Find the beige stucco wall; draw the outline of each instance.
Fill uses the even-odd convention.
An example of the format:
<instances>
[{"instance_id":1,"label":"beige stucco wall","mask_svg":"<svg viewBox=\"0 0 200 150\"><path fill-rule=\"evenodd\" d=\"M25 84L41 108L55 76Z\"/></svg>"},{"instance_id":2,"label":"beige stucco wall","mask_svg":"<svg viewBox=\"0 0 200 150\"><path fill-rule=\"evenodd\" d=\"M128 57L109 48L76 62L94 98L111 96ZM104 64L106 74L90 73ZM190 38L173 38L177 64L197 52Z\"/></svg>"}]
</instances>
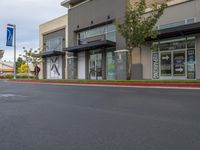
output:
<instances>
[{"instance_id":1,"label":"beige stucco wall","mask_svg":"<svg viewBox=\"0 0 200 150\"><path fill-rule=\"evenodd\" d=\"M179 21L181 21L187 19L195 18L197 20L195 21L200 21L200 0L146 0L147 5L149 8L152 4L157 3L167 2L168 7L169 8L165 9L164 13L157 23L158 25L162 25L172 23ZM140 1L138 0L130 0L131 4L134 6L136 2ZM152 10L148 8L148 9L146 10L147 14Z\"/></svg>"},{"instance_id":2,"label":"beige stucco wall","mask_svg":"<svg viewBox=\"0 0 200 150\"><path fill-rule=\"evenodd\" d=\"M59 30L59 29L66 28L66 35L65 40L66 40L65 44L66 42L66 46L67 48L68 40L68 35L67 37L68 29L67 31L68 26L67 28L68 17L69 16L65 15L63 16L62 16L52 20L40 25L39 28L39 38L40 42L39 43L41 48L43 48L43 35L46 34Z\"/></svg>"},{"instance_id":3,"label":"beige stucco wall","mask_svg":"<svg viewBox=\"0 0 200 150\"><path fill-rule=\"evenodd\" d=\"M140 48L134 48L132 51L132 64L140 64L141 60L141 53Z\"/></svg>"},{"instance_id":4,"label":"beige stucco wall","mask_svg":"<svg viewBox=\"0 0 200 150\"><path fill-rule=\"evenodd\" d=\"M141 49L142 49L141 54L141 62L143 65L143 78L146 79L151 79L152 77L152 67L151 52L150 47L152 46L146 44L144 45L143 45ZM200 56L200 34L196 35L196 79L200 79L200 58L199 60Z\"/></svg>"},{"instance_id":5,"label":"beige stucco wall","mask_svg":"<svg viewBox=\"0 0 200 150\"><path fill-rule=\"evenodd\" d=\"M173 5L169 7L165 10L163 15L161 17L158 22L158 25L162 25L171 23L184 20L187 19L196 18L197 23L199 20L200 22L200 1L198 0L188 0L188 1L174 5Z\"/></svg>"},{"instance_id":6,"label":"beige stucco wall","mask_svg":"<svg viewBox=\"0 0 200 150\"><path fill-rule=\"evenodd\" d=\"M150 47L152 46L148 43L147 45L147 43L141 47L141 62L143 65L143 79L152 79L152 72L151 57L151 52Z\"/></svg>"},{"instance_id":7,"label":"beige stucco wall","mask_svg":"<svg viewBox=\"0 0 200 150\"><path fill-rule=\"evenodd\" d=\"M167 6L172 6L178 4L189 1L193 1L191 0L146 0L146 3L147 7L151 7L152 5L153 4L157 4L166 3L169 5ZM130 2L133 6L140 1L138 0L129 0Z\"/></svg>"},{"instance_id":8,"label":"beige stucco wall","mask_svg":"<svg viewBox=\"0 0 200 150\"><path fill-rule=\"evenodd\" d=\"M158 25L168 24L186 19L192 18L196 18L196 21L199 22L200 20L200 0L192 0L183 2L175 5L172 5L166 9L163 15L158 22ZM143 78L146 79L151 79L152 77L152 71L151 58L151 54L150 45L144 45L142 46L141 57L141 62L143 65ZM200 56L200 35L197 36L196 47L196 78L199 79L200 79ZM183 11L186 10L188 11Z\"/></svg>"},{"instance_id":9,"label":"beige stucco wall","mask_svg":"<svg viewBox=\"0 0 200 150\"><path fill-rule=\"evenodd\" d=\"M146 0L147 7L148 5L149 7L153 4L157 3L161 3L166 2L171 0ZM133 6L140 1L138 0L130 0L130 2Z\"/></svg>"},{"instance_id":10,"label":"beige stucco wall","mask_svg":"<svg viewBox=\"0 0 200 150\"><path fill-rule=\"evenodd\" d=\"M66 30L65 39L65 47L68 47L68 15L64 15L64 16L59 17L49 21L45 23L40 25L39 28L39 45L41 49L45 49L43 47L43 35L56 31L60 29L66 28L65 32ZM43 67L42 69L43 65L41 65L41 71L39 77L39 78L43 78L43 72L42 74ZM67 71L65 68L65 72ZM67 69L67 66L66 67ZM66 74L67 76L67 73Z\"/></svg>"}]
</instances>

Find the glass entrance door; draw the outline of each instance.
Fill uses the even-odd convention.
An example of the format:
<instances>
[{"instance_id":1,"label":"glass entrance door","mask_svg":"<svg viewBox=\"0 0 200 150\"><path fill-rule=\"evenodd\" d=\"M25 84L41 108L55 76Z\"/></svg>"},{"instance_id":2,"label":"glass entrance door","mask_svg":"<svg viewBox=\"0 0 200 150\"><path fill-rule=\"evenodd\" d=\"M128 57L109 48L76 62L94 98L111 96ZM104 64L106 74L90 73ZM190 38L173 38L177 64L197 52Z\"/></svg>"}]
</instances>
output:
<instances>
[{"instance_id":1,"label":"glass entrance door","mask_svg":"<svg viewBox=\"0 0 200 150\"><path fill-rule=\"evenodd\" d=\"M95 54L91 54L90 56L89 67L89 71L90 79L96 80L101 79L102 79L102 53L99 53Z\"/></svg>"},{"instance_id":2,"label":"glass entrance door","mask_svg":"<svg viewBox=\"0 0 200 150\"><path fill-rule=\"evenodd\" d=\"M160 72L161 76L162 77L167 77L165 78L173 76L172 75L172 53L170 52L161 52L160 55L160 63L161 69L160 67L161 74Z\"/></svg>"},{"instance_id":3,"label":"glass entrance door","mask_svg":"<svg viewBox=\"0 0 200 150\"><path fill-rule=\"evenodd\" d=\"M162 79L185 79L186 77L186 51L184 50L180 50L178 51L172 51L160 52L160 74Z\"/></svg>"},{"instance_id":4,"label":"glass entrance door","mask_svg":"<svg viewBox=\"0 0 200 150\"><path fill-rule=\"evenodd\" d=\"M185 51L176 51L174 52L173 53L173 76L176 77L185 77L186 75L186 68L185 63L186 65L185 61L186 63L186 56Z\"/></svg>"}]
</instances>

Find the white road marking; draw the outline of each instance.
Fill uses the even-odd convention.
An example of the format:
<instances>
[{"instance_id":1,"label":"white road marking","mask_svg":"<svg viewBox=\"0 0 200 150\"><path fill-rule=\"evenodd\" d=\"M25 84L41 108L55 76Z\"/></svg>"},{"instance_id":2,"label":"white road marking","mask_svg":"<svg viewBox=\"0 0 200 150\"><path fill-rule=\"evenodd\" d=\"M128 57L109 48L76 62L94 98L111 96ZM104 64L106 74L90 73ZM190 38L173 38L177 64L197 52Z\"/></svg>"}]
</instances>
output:
<instances>
[{"instance_id":1,"label":"white road marking","mask_svg":"<svg viewBox=\"0 0 200 150\"><path fill-rule=\"evenodd\" d=\"M3 98L16 97L27 97L25 96L13 94L0 94L0 98L3 97Z\"/></svg>"}]
</instances>

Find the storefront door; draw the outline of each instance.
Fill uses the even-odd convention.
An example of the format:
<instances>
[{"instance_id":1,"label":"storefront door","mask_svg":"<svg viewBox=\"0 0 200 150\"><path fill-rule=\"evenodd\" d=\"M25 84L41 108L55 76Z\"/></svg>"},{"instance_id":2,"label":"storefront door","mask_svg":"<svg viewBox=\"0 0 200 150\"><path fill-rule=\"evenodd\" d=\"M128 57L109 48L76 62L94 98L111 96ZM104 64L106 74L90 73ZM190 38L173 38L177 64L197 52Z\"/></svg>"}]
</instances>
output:
<instances>
[{"instance_id":1,"label":"storefront door","mask_svg":"<svg viewBox=\"0 0 200 150\"><path fill-rule=\"evenodd\" d=\"M91 54L90 56L89 67L89 71L90 79L95 80L102 79L102 53L97 53L95 54Z\"/></svg>"},{"instance_id":2,"label":"storefront door","mask_svg":"<svg viewBox=\"0 0 200 150\"><path fill-rule=\"evenodd\" d=\"M162 79L186 79L186 50L177 50L175 51L170 51L160 52L160 74Z\"/></svg>"}]
</instances>

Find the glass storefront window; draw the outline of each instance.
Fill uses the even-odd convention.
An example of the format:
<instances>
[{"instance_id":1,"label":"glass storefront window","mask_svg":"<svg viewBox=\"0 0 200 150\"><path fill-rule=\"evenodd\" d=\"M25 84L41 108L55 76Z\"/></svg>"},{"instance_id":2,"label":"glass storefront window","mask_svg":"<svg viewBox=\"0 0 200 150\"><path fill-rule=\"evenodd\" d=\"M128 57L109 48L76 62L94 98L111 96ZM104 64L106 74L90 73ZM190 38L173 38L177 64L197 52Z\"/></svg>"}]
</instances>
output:
<instances>
[{"instance_id":1,"label":"glass storefront window","mask_svg":"<svg viewBox=\"0 0 200 150\"><path fill-rule=\"evenodd\" d=\"M116 33L115 32L111 32L106 34L106 38L107 40L115 42L116 40Z\"/></svg>"},{"instance_id":2,"label":"glass storefront window","mask_svg":"<svg viewBox=\"0 0 200 150\"><path fill-rule=\"evenodd\" d=\"M160 79L158 78L164 79L195 79L196 77L196 73L195 66L196 62L195 55L196 40L195 37L184 37L186 38L179 39L175 39L166 41L154 42L153 45L154 46L158 45L158 51L152 50L152 78L155 79ZM159 64L157 61L159 58Z\"/></svg>"},{"instance_id":3,"label":"glass storefront window","mask_svg":"<svg viewBox=\"0 0 200 150\"><path fill-rule=\"evenodd\" d=\"M102 66L103 68L102 63L102 59L103 61L102 56L102 55L101 51L97 50L98 51L91 51L90 54L89 67L89 71L90 79L102 79L103 74L102 73Z\"/></svg>"},{"instance_id":4,"label":"glass storefront window","mask_svg":"<svg viewBox=\"0 0 200 150\"><path fill-rule=\"evenodd\" d=\"M188 18L190 19L185 19L180 21L174 22L167 24L159 25L158 28L159 29L161 30L164 29L176 27L188 24L191 24L196 22L196 19L194 18Z\"/></svg>"},{"instance_id":5,"label":"glass storefront window","mask_svg":"<svg viewBox=\"0 0 200 150\"><path fill-rule=\"evenodd\" d=\"M191 39L187 40L187 46L188 50L190 48L195 48L195 40L194 39Z\"/></svg>"},{"instance_id":6,"label":"glass storefront window","mask_svg":"<svg viewBox=\"0 0 200 150\"><path fill-rule=\"evenodd\" d=\"M192 19L187 19L187 24L190 24L195 23L195 18L190 18Z\"/></svg>"},{"instance_id":7,"label":"glass storefront window","mask_svg":"<svg viewBox=\"0 0 200 150\"><path fill-rule=\"evenodd\" d=\"M183 21L180 21L168 24L162 25L159 26L160 31L162 29L163 29L175 27L179 26L184 25L186 24L185 20L181 20Z\"/></svg>"},{"instance_id":8,"label":"glass storefront window","mask_svg":"<svg viewBox=\"0 0 200 150\"><path fill-rule=\"evenodd\" d=\"M87 39L90 38L99 36L104 35L105 35L106 40L110 40L111 41L116 42L116 28L114 24L108 24L110 25L106 25L92 29L91 29L84 31L81 32L77 34L77 40L78 45L87 44Z\"/></svg>"},{"instance_id":9,"label":"glass storefront window","mask_svg":"<svg viewBox=\"0 0 200 150\"><path fill-rule=\"evenodd\" d=\"M185 60L186 62L185 55L185 51L176 51L174 52L173 53L173 75L176 76L185 76Z\"/></svg>"},{"instance_id":10,"label":"glass storefront window","mask_svg":"<svg viewBox=\"0 0 200 150\"><path fill-rule=\"evenodd\" d=\"M162 55L160 56L161 58L160 59L161 63L160 61L161 67L160 66L161 69L161 76L171 76L172 72L171 63L171 52L163 52L159 55Z\"/></svg>"},{"instance_id":11,"label":"glass storefront window","mask_svg":"<svg viewBox=\"0 0 200 150\"><path fill-rule=\"evenodd\" d=\"M46 51L51 51L55 50L58 51L62 51L63 45L63 38L61 37L55 37L57 38L53 38L46 41Z\"/></svg>"},{"instance_id":12,"label":"glass storefront window","mask_svg":"<svg viewBox=\"0 0 200 150\"><path fill-rule=\"evenodd\" d=\"M107 32L111 32L116 31L116 26L112 24L110 25L108 25L107 28Z\"/></svg>"},{"instance_id":13,"label":"glass storefront window","mask_svg":"<svg viewBox=\"0 0 200 150\"><path fill-rule=\"evenodd\" d=\"M181 49L185 49L186 48L186 44L185 40L183 41L177 41L171 42L160 44L160 45L159 48L160 46L160 51L172 50Z\"/></svg>"},{"instance_id":14,"label":"glass storefront window","mask_svg":"<svg viewBox=\"0 0 200 150\"><path fill-rule=\"evenodd\" d=\"M81 37L78 38L83 39L86 37L85 32L82 32L78 35Z\"/></svg>"}]
</instances>

